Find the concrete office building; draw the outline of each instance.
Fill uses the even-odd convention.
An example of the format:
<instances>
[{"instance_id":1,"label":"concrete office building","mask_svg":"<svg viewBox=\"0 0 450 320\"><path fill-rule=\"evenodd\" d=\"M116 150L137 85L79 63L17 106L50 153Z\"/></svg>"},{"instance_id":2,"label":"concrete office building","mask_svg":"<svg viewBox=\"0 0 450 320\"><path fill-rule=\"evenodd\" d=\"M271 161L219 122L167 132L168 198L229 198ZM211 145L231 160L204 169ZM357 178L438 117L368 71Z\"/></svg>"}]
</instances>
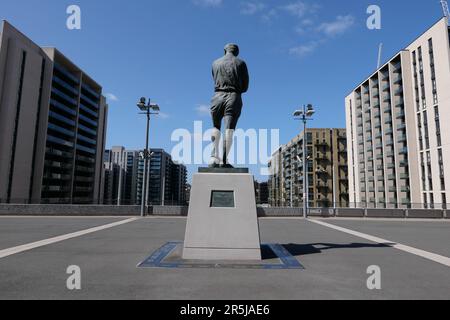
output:
<instances>
[{"instance_id":1,"label":"concrete office building","mask_svg":"<svg viewBox=\"0 0 450 320\"><path fill-rule=\"evenodd\" d=\"M327 207L336 206L345 207L349 206L348 186L347 152L346 129L309 129L306 136L307 142L308 171L309 203L310 207ZM304 134L303 132L286 145L281 147L273 156L269 164L271 175L268 182L269 194L269 205L276 207L301 206L303 202L303 166L301 162L303 155L303 144Z\"/></svg>"},{"instance_id":2,"label":"concrete office building","mask_svg":"<svg viewBox=\"0 0 450 320\"><path fill-rule=\"evenodd\" d=\"M41 48L4 20L0 30L0 174L0 202L15 203L97 203L101 201L102 161L105 139L107 107L101 86L80 69L55 48Z\"/></svg>"},{"instance_id":3,"label":"concrete office building","mask_svg":"<svg viewBox=\"0 0 450 320\"><path fill-rule=\"evenodd\" d=\"M359 206L382 207L428 207L445 205L448 200L446 189L450 184L450 130L445 130L445 119L450 119L450 56L449 30L447 18L443 18L356 87L346 99L347 127L349 159L350 201Z\"/></svg>"}]
</instances>

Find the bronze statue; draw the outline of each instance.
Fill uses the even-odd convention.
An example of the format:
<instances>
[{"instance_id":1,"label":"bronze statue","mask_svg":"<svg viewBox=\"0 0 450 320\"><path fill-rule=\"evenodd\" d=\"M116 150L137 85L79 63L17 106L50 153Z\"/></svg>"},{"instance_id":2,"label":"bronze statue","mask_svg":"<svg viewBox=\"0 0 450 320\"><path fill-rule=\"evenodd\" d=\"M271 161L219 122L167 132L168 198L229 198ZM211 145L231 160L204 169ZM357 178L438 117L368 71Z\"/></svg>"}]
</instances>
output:
<instances>
[{"instance_id":1,"label":"bronze statue","mask_svg":"<svg viewBox=\"0 0 450 320\"><path fill-rule=\"evenodd\" d=\"M228 162L228 156L232 146L234 133L243 107L242 94L248 91L249 83L249 76L247 66L245 62L238 58L239 52L239 47L235 44L229 44L225 46L225 56L215 61L213 64L212 72L215 84L215 94L212 100L211 107L211 111L214 129L212 136L213 146L212 156L209 165L212 168L222 167L225 168L233 168ZM222 121L223 120L225 129L224 136L222 161L221 163L219 148L221 135Z\"/></svg>"}]
</instances>

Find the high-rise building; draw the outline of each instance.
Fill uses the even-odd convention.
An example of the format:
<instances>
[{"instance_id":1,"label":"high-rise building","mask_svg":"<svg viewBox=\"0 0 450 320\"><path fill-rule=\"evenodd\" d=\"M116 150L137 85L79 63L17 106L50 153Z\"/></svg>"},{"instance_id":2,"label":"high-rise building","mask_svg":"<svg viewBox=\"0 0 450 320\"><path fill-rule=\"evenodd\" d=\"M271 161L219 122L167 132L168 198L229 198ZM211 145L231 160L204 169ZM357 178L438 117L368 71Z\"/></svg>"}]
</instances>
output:
<instances>
[{"instance_id":1,"label":"high-rise building","mask_svg":"<svg viewBox=\"0 0 450 320\"><path fill-rule=\"evenodd\" d=\"M255 187L256 201L258 205L267 205L269 200L269 192L268 183L266 182L261 182L255 181Z\"/></svg>"},{"instance_id":2,"label":"high-rise building","mask_svg":"<svg viewBox=\"0 0 450 320\"><path fill-rule=\"evenodd\" d=\"M308 129L306 134L308 167L309 205L313 207L325 207L336 206L345 207L349 206L348 186L347 152L346 129ZM269 194L269 205L276 207L290 206L299 207L303 202L303 185L304 181L302 160L303 156L303 147L304 131L286 145L281 147L273 156L269 164L271 175L268 182Z\"/></svg>"},{"instance_id":3,"label":"high-rise building","mask_svg":"<svg viewBox=\"0 0 450 320\"><path fill-rule=\"evenodd\" d=\"M346 99L347 127L349 159L350 201L358 205L376 207L424 207L436 206L447 203L448 196L446 191L450 183L450 130L445 129L445 120L450 118L450 48L448 19L443 18L356 87Z\"/></svg>"},{"instance_id":4,"label":"high-rise building","mask_svg":"<svg viewBox=\"0 0 450 320\"><path fill-rule=\"evenodd\" d=\"M4 20L0 30L0 177L0 202L15 203L98 203L102 201L101 191L103 150L104 150L107 113L106 99L102 95L102 87L55 48L41 48Z\"/></svg>"},{"instance_id":5,"label":"high-rise building","mask_svg":"<svg viewBox=\"0 0 450 320\"><path fill-rule=\"evenodd\" d=\"M106 150L105 155L105 193L104 198L106 204L139 205L142 200L142 189L144 166L144 161L139 155L140 151L129 151L122 147L115 147L110 150ZM151 157L149 165L148 198L149 205L183 205L187 203L186 194L187 171L186 166L173 162L171 156L162 149L151 149Z\"/></svg>"}]
</instances>

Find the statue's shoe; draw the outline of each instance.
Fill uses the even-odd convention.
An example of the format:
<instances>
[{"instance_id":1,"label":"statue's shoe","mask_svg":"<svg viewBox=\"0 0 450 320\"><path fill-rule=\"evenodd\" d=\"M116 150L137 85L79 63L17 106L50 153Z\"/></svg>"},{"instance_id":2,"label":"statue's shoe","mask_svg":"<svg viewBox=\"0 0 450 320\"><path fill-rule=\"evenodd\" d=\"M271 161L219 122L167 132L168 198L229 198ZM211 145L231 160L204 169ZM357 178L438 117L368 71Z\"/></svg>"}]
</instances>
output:
<instances>
[{"instance_id":1,"label":"statue's shoe","mask_svg":"<svg viewBox=\"0 0 450 320\"><path fill-rule=\"evenodd\" d=\"M221 168L230 169L234 169L234 167L232 165L228 164L225 164L221 165Z\"/></svg>"},{"instance_id":2,"label":"statue's shoe","mask_svg":"<svg viewBox=\"0 0 450 320\"><path fill-rule=\"evenodd\" d=\"M208 167L213 169L214 168L218 168L222 167L218 164L214 163L213 164L209 164L209 166Z\"/></svg>"}]
</instances>

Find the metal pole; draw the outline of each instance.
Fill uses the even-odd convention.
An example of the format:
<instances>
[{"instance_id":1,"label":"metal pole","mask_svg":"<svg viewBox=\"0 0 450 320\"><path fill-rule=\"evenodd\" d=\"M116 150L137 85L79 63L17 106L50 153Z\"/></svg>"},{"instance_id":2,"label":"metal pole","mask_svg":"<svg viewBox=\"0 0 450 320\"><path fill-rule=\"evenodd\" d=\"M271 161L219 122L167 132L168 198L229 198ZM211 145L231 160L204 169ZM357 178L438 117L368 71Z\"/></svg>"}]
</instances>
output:
<instances>
[{"instance_id":1,"label":"metal pole","mask_svg":"<svg viewBox=\"0 0 450 320\"><path fill-rule=\"evenodd\" d=\"M147 204L147 188L148 164L148 159L149 137L150 115L150 109L147 109L147 121L146 142L146 147L144 151L144 168L142 185L141 210L141 216L144 217L146 212L145 211Z\"/></svg>"},{"instance_id":2,"label":"metal pole","mask_svg":"<svg viewBox=\"0 0 450 320\"><path fill-rule=\"evenodd\" d=\"M304 218L307 219L308 215L308 204L309 200L308 189L309 189L308 185L309 181L308 177L309 173L308 171L307 156L306 157L307 149L307 126L306 111L306 107L304 106L303 120L304 124L304 128L303 147L303 161L304 183L304 191L303 202L304 206L303 211Z\"/></svg>"},{"instance_id":3,"label":"metal pole","mask_svg":"<svg viewBox=\"0 0 450 320\"><path fill-rule=\"evenodd\" d=\"M292 205L290 205L292 209L294 207L293 198L293 178L291 174L290 187L290 203Z\"/></svg>"},{"instance_id":4,"label":"metal pole","mask_svg":"<svg viewBox=\"0 0 450 320\"><path fill-rule=\"evenodd\" d=\"M121 204L122 186L122 170L123 161L122 157L123 157L122 151L121 150L119 161L119 175L118 192L117 206L120 206Z\"/></svg>"},{"instance_id":5,"label":"metal pole","mask_svg":"<svg viewBox=\"0 0 450 320\"><path fill-rule=\"evenodd\" d=\"M336 202L337 198L336 189L336 183L341 183L338 181L336 181L336 177L335 166L334 160L332 164L333 182L333 209L336 209Z\"/></svg>"}]
</instances>

